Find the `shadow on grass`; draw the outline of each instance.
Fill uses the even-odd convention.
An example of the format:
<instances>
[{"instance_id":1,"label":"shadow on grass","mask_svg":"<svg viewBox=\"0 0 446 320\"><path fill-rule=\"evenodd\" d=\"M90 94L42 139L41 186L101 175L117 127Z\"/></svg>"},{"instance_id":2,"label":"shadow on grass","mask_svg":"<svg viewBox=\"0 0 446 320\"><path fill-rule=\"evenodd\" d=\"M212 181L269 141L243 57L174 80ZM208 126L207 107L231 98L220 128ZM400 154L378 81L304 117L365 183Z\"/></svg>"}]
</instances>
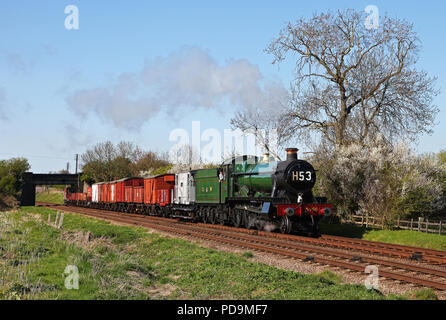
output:
<instances>
[{"instance_id":1,"label":"shadow on grass","mask_svg":"<svg viewBox=\"0 0 446 320\"><path fill-rule=\"evenodd\" d=\"M324 234L337 236L341 236L353 238L362 238L364 234L373 229L368 228L346 223L342 224L335 224L321 223L320 228L321 233Z\"/></svg>"}]
</instances>

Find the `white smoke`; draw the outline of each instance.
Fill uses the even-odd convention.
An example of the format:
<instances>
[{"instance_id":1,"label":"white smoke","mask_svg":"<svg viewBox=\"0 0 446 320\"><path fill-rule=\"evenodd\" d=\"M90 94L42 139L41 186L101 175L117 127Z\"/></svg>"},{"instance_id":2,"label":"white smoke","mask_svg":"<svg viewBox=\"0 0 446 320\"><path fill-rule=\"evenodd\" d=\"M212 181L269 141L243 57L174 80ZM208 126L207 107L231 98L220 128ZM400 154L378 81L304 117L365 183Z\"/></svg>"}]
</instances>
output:
<instances>
[{"instance_id":1,"label":"white smoke","mask_svg":"<svg viewBox=\"0 0 446 320\"><path fill-rule=\"evenodd\" d=\"M277 225L271 222L266 222L263 228L263 230L268 232L272 232L278 228Z\"/></svg>"},{"instance_id":2,"label":"white smoke","mask_svg":"<svg viewBox=\"0 0 446 320\"><path fill-rule=\"evenodd\" d=\"M111 120L116 127L121 127L130 130L135 129L139 129L145 121L156 114L159 110L160 106L153 103L152 99L140 96L140 84L135 74L131 73L123 73L118 78L116 84L108 88L101 87L79 90L70 95L66 98L66 102L72 107L77 114L85 116L90 112L95 113L106 120Z\"/></svg>"},{"instance_id":3,"label":"white smoke","mask_svg":"<svg viewBox=\"0 0 446 320\"><path fill-rule=\"evenodd\" d=\"M34 67L36 58L35 56L33 60L27 60L21 55L17 53L13 52L5 52L4 54L7 65L14 73L23 75L29 73L29 72Z\"/></svg>"},{"instance_id":4,"label":"white smoke","mask_svg":"<svg viewBox=\"0 0 446 320\"><path fill-rule=\"evenodd\" d=\"M168 114L176 114L180 108L194 109L199 108L213 109L221 107L226 103L239 107L250 108L265 107L270 110L274 110L274 103L286 96L286 91L281 83L277 82L264 84L264 80L259 68L245 59L229 60L224 65L220 65L205 51L197 47L186 46L166 57L162 57L146 62L142 70L138 73L123 72L117 79L115 84L111 86L78 90L68 95L66 101L76 114L86 116L90 113L94 113L118 127L130 130L139 130L144 123L162 111Z\"/></svg>"}]
</instances>

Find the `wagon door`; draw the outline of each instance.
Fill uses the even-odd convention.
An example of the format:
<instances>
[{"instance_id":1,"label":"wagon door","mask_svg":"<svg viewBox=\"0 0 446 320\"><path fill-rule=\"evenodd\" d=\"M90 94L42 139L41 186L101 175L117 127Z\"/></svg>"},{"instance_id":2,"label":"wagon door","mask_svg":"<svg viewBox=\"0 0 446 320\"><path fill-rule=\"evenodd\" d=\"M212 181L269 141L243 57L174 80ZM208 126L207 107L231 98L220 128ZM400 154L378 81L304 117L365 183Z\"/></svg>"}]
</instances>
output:
<instances>
[{"instance_id":1,"label":"wagon door","mask_svg":"<svg viewBox=\"0 0 446 320\"><path fill-rule=\"evenodd\" d=\"M219 202L221 203L225 203L227 195L228 195L228 166L226 166L223 168L218 169L219 189Z\"/></svg>"},{"instance_id":2,"label":"wagon door","mask_svg":"<svg viewBox=\"0 0 446 320\"><path fill-rule=\"evenodd\" d=\"M98 186L97 184L93 184L92 187L92 202L98 202Z\"/></svg>"},{"instance_id":3,"label":"wagon door","mask_svg":"<svg viewBox=\"0 0 446 320\"><path fill-rule=\"evenodd\" d=\"M188 204L191 203L195 203L195 183L193 174L189 173L187 173L188 187Z\"/></svg>"},{"instance_id":4,"label":"wagon door","mask_svg":"<svg viewBox=\"0 0 446 320\"><path fill-rule=\"evenodd\" d=\"M178 177L177 181L178 185L177 184L178 199L178 203L181 204L188 204L187 179L187 174L183 173L181 173L177 175Z\"/></svg>"},{"instance_id":5,"label":"wagon door","mask_svg":"<svg viewBox=\"0 0 446 320\"><path fill-rule=\"evenodd\" d=\"M116 202L116 198L115 194L116 190L116 184L111 184L111 197L110 202Z\"/></svg>"}]
</instances>

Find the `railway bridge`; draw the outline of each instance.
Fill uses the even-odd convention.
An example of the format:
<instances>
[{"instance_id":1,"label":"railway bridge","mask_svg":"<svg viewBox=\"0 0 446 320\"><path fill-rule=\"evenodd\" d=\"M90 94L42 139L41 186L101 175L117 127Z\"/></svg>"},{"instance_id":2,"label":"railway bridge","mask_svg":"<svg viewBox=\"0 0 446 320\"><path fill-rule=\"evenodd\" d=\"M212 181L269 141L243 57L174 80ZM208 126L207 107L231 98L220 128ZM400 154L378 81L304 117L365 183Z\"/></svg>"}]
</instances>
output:
<instances>
[{"instance_id":1,"label":"railway bridge","mask_svg":"<svg viewBox=\"0 0 446 320\"><path fill-rule=\"evenodd\" d=\"M24 183L21 194L20 205L23 206L35 206L36 185L69 185L73 186L80 185L80 173L76 174L36 174L32 172L27 172L23 174Z\"/></svg>"}]
</instances>

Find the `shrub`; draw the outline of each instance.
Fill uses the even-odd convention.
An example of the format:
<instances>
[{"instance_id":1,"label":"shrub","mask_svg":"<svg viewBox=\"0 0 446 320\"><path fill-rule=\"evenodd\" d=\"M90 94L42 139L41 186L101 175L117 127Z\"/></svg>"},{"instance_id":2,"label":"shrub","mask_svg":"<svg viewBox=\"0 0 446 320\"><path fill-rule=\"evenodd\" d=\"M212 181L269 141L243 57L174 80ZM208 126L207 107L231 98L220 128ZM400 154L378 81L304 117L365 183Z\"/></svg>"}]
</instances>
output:
<instances>
[{"instance_id":1,"label":"shrub","mask_svg":"<svg viewBox=\"0 0 446 320\"><path fill-rule=\"evenodd\" d=\"M14 158L7 160L0 160L0 194L4 196L9 196L18 197L23 184L23 173L29 170L30 166L27 160L23 158Z\"/></svg>"},{"instance_id":2,"label":"shrub","mask_svg":"<svg viewBox=\"0 0 446 320\"><path fill-rule=\"evenodd\" d=\"M376 217L383 217L386 225L390 228L397 218L403 218L421 216L428 216L443 211L446 205L441 178L446 176L446 166L431 155L418 156L410 149L406 143L399 143L393 147L384 142L383 137L378 137L373 141L368 141L365 145L355 144L339 147L336 152L318 151L313 160L318 171L317 192L326 196L336 205L338 213L345 216L353 213L370 214Z\"/></svg>"}]
</instances>

